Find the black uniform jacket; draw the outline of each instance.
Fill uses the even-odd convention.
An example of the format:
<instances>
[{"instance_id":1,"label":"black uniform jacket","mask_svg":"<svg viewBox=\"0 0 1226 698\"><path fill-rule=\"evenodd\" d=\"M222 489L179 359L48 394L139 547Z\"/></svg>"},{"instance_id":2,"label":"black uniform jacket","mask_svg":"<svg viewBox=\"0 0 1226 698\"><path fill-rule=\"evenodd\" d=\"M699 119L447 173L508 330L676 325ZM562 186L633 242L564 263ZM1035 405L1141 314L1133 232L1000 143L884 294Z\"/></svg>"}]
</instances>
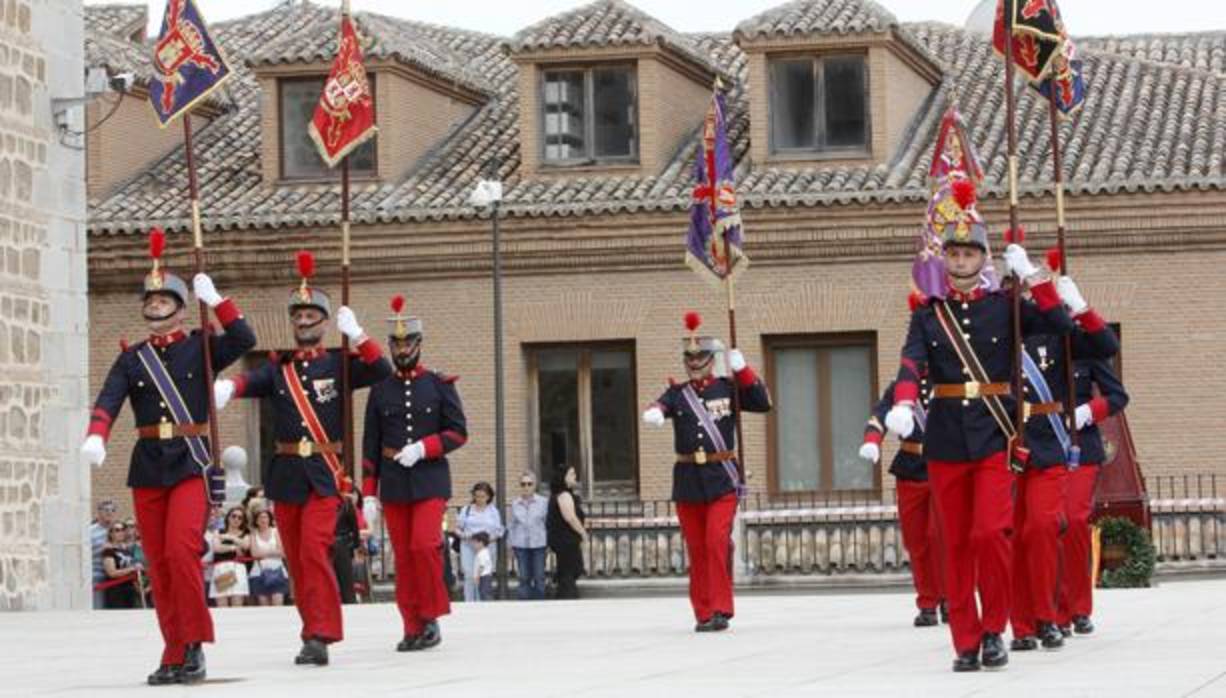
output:
<instances>
[{"instance_id":1,"label":"black uniform jacket","mask_svg":"<svg viewBox=\"0 0 1226 698\"><path fill-rule=\"evenodd\" d=\"M1082 465L1100 465L1106 463L1106 455L1102 436L1098 424L1108 417L1122 411L1128 404L1129 398L1122 383L1112 368L1110 362L1102 359L1077 359L1074 364L1074 379L1077 390L1077 405L1089 404L1094 421L1079 432Z\"/></svg>"},{"instance_id":2,"label":"black uniform jacket","mask_svg":"<svg viewBox=\"0 0 1226 698\"><path fill-rule=\"evenodd\" d=\"M917 481L927 481L928 477L926 461L922 453L918 454L899 449L892 461L889 470L898 480ZM884 424L886 415L894 403L895 382L891 382L873 409L864 431L864 443L876 443L880 447L886 430ZM922 451L924 436L924 430L917 421L911 434L905 439L899 439L904 443L911 444ZM926 411L930 403L925 378L921 378L921 390L919 398Z\"/></svg>"}]
</instances>

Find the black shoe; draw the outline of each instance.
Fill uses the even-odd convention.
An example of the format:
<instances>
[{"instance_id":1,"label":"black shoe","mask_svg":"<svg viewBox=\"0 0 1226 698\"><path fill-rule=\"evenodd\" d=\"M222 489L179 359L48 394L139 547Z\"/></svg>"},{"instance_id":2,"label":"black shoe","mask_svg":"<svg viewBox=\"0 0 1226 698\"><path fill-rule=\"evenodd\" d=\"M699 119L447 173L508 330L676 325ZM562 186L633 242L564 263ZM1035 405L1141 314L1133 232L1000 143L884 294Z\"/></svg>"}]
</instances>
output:
<instances>
[{"instance_id":1,"label":"black shoe","mask_svg":"<svg viewBox=\"0 0 1226 698\"><path fill-rule=\"evenodd\" d=\"M697 623L694 628L695 632L702 633L715 631L714 616L705 620L702 620Z\"/></svg>"},{"instance_id":2,"label":"black shoe","mask_svg":"<svg viewBox=\"0 0 1226 698\"><path fill-rule=\"evenodd\" d=\"M915 618L913 623L915 627L928 627L935 626L939 624L938 614L936 609L921 609L919 613Z\"/></svg>"},{"instance_id":3,"label":"black shoe","mask_svg":"<svg viewBox=\"0 0 1226 698\"><path fill-rule=\"evenodd\" d=\"M729 618L727 615L717 612L711 617L712 631L719 632L726 630L730 627Z\"/></svg>"},{"instance_id":4,"label":"black shoe","mask_svg":"<svg viewBox=\"0 0 1226 698\"><path fill-rule=\"evenodd\" d=\"M947 603L943 601L939 604L939 608L941 623L945 624L949 624L949 615Z\"/></svg>"},{"instance_id":5,"label":"black shoe","mask_svg":"<svg viewBox=\"0 0 1226 698\"><path fill-rule=\"evenodd\" d=\"M983 666L987 668L1000 668L1008 665L1008 654L1000 634L998 633L984 633L981 646Z\"/></svg>"},{"instance_id":6,"label":"black shoe","mask_svg":"<svg viewBox=\"0 0 1226 698\"><path fill-rule=\"evenodd\" d=\"M300 653L295 657L295 665L309 665L326 666L329 662L327 646L320 639L312 638L305 641Z\"/></svg>"},{"instance_id":7,"label":"black shoe","mask_svg":"<svg viewBox=\"0 0 1226 698\"><path fill-rule=\"evenodd\" d=\"M1031 651L1037 649L1038 645L1037 639L1033 636L1025 636L1021 637L1015 637L1010 644L1010 649L1014 651Z\"/></svg>"},{"instance_id":8,"label":"black shoe","mask_svg":"<svg viewBox=\"0 0 1226 698\"><path fill-rule=\"evenodd\" d=\"M205 680L207 672L205 658L201 643L193 643L188 646L179 676L180 683L187 684L199 683Z\"/></svg>"},{"instance_id":9,"label":"black shoe","mask_svg":"<svg viewBox=\"0 0 1226 698\"><path fill-rule=\"evenodd\" d=\"M1072 628L1068 625L1060 625L1059 629L1062 635L1065 639L1072 637L1073 633Z\"/></svg>"},{"instance_id":10,"label":"black shoe","mask_svg":"<svg viewBox=\"0 0 1226 698\"><path fill-rule=\"evenodd\" d=\"M1095 627L1089 616L1081 616L1075 616L1073 619L1073 631L1080 635L1093 634Z\"/></svg>"},{"instance_id":11,"label":"black shoe","mask_svg":"<svg viewBox=\"0 0 1226 698\"><path fill-rule=\"evenodd\" d=\"M959 654L953 663L952 670L959 673L964 672L972 672L979 671L981 667L977 650Z\"/></svg>"},{"instance_id":12,"label":"black shoe","mask_svg":"<svg viewBox=\"0 0 1226 698\"><path fill-rule=\"evenodd\" d=\"M434 621L427 622L422 631L417 637L414 646L410 648L410 651L417 651L429 649L438 645L441 643L441 633L438 624Z\"/></svg>"},{"instance_id":13,"label":"black shoe","mask_svg":"<svg viewBox=\"0 0 1226 698\"><path fill-rule=\"evenodd\" d=\"M396 646L396 652L405 652L412 651L420 636L414 635L406 635Z\"/></svg>"},{"instance_id":14,"label":"black shoe","mask_svg":"<svg viewBox=\"0 0 1226 698\"><path fill-rule=\"evenodd\" d=\"M147 683L152 686L176 684L180 682L179 675L182 669L182 665L175 665L161 664L156 671L147 677Z\"/></svg>"},{"instance_id":15,"label":"black shoe","mask_svg":"<svg viewBox=\"0 0 1226 698\"><path fill-rule=\"evenodd\" d=\"M1061 648L1064 644L1064 637L1056 625L1051 623L1043 622L1037 623L1038 633L1038 637L1044 649L1052 650Z\"/></svg>"}]
</instances>

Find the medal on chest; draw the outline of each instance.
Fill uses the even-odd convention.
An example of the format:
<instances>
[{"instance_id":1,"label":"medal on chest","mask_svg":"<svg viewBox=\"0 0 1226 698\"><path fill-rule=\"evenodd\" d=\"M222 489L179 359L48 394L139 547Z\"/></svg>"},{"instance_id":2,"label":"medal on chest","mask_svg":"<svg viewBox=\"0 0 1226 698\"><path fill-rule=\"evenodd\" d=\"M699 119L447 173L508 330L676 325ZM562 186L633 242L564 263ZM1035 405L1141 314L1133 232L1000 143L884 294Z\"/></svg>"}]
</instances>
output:
<instances>
[{"instance_id":1,"label":"medal on chest","mask_svg":"<svg viewBox=\"0 0 1226 698\"><path fill-rule=\"evenodd\" d=\"M316 402L323 404L328 402L337 397L338 392L335 386L335 379L327 378L329 379L318 379L311 382L312 389L315 394Z\"/></svg>"},{"instance_id":2,"label":"medal on chest","mask_svg":"<svg viewBox=\"0 0 1226 698\"><path fill-rule=\"evenodd\" d=\"M717 399L704 400L704 406L712 419L717 421L732 414L731 398L719 398Z\"/></svg>"}]
</instances>

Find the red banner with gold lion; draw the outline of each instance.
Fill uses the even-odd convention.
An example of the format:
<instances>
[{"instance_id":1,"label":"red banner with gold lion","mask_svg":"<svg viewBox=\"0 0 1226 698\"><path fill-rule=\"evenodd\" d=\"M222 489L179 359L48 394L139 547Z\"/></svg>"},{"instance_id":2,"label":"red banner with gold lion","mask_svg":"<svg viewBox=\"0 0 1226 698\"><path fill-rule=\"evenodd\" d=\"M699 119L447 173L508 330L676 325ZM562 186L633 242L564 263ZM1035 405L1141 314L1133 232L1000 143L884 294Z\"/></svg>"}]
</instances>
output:
<instances>
[{"instance_id":1,"label":"red banner with gold lion","mask_svg":"<svg viewBox=\"0 0 1226 698\"><path fill-rule=\"evenodd\" d=\"M320 99L308 130L319 151L321 157L329 167L333 167L352 151L376 133L374 101L363 60L359 39L349 14L342 14L337 54L328 77L324 84Z\"/></svg>"}]
</instances>

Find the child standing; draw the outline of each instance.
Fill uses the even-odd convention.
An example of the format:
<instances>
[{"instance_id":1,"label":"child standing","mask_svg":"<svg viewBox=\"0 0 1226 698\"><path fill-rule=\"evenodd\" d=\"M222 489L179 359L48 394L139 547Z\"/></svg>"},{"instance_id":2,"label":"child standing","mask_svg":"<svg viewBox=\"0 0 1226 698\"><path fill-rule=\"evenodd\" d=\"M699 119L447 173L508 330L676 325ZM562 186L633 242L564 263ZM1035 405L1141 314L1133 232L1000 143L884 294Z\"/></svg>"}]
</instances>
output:
<instances>
[{"instance_id":1,"label":"child standing","mask_svg":"<svg viewBox=\"0 0 1226 698\"><path fill-rule=\"evenodd\" d=\"M489 548L490 539L489 534L483 531L472 535L472 542L475 549L474 566L474 573L478 581L478 601L489 601L494 599L493 588L494 565Z\"/></svg>"}]
</instances>

